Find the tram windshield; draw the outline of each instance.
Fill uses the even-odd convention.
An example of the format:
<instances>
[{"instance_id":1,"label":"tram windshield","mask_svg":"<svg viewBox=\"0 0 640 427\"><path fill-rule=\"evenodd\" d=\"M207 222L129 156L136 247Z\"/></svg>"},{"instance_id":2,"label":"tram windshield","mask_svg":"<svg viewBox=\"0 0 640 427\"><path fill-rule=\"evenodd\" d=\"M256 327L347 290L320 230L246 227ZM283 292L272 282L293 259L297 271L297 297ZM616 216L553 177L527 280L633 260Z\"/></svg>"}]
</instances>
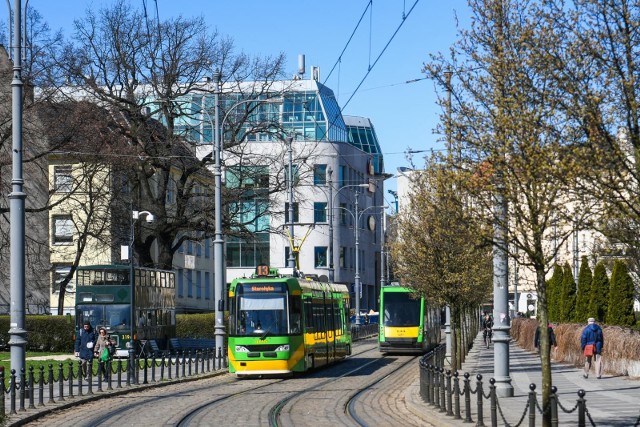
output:
<instances>
[{"instance_id":1,"label":"tram windshield","mask_svg":"<svg viewBox=\"0 0 640 427\"><path fill-rule=\"evenodd\" d=\"M389 292L384 294L384 326L418 326L420 323L420 313L421 299L412 299L409 293L393 293Z\"/></svg>"},{"instance_id":2,"label":"tram windshield","mask_svg":"<svg viewBox=\"0 0 640 427\"><path fill-rule=\"evenodd\" d=\"M88 319L94 328L99 326L103 326L111 330L121 330L128 331L130 328L129 318L130 314L130 306L126 304L111 304L107 305L101 304L85 304L77 306L77 318L79 318L79 325Z\"/></svg>"},{"instance_id":3,"label":"tram windshield","mask_svg":"<svg viewBox=\"0 0 640 427\"><path fill-rule=\"evenodd\" d=\"M289 297L285 289L274 292L257 292L246 286L239 286L236 302L235 313L236 319L233 332L237 335L285 335L300 332L300 311L299 304L295 304L297 312L292 312L290 317Z\"/></svg>"}]
</instances>

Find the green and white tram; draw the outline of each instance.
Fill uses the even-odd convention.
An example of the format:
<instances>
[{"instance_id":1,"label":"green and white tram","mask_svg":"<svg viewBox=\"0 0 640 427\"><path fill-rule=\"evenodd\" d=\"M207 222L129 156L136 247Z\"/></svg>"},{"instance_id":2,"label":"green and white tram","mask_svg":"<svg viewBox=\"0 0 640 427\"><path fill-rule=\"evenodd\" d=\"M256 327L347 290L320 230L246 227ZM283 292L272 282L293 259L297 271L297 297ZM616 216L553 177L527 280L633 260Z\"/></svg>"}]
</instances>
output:
<instances>
[{"instance_id":1,"label":"green and white tram","mask_svg":"<svg viewBox=\"0 0 640 427\"><path fill-rule=\"evenodd\" d=\"M395 352L418 353L426 352L440 343L441 335L440 309L427 303L424 297L417 297L411 289L400 286L382 286L380 294L380 310L381 320L379 328L379 351L384 352Z\"/></svg>"},{"instance_id":2,"label":"green and white tram","mask_svg":"<svg viewBox=\"0 0 640 427\"><path fill-rule=\"evenodd\" d=\"M116 357L128 357L131 337L131 294L130 267L126 265L90 265L78 267L76 271L76 325L78 329L82 328L83 322L88 319L95 328L105 327L110 337L116 341ZM170 338L175 337L175 275L173 271L136 267L134 271L135 295L134 323L136 350L138 354L149 347L149 340L154 340L160 349L166 349Z\"/></svg>"},{"instance_id":3,"label":"green and white tram","mask_svg":"<svg viewBox=\"0 0 640 427\"><path fill-rule=\"evenodd\" d=\"M239 376L266 375L288 375L326 365L342 359L351 353L351 333L348 319L349 309L349 292L345 285L333 284L280 275L278 270L263 265L256 267L256 273L250 278L234 279L229 288L229 340L228 347L229 371Z\"/></svg>"}]
</instances>

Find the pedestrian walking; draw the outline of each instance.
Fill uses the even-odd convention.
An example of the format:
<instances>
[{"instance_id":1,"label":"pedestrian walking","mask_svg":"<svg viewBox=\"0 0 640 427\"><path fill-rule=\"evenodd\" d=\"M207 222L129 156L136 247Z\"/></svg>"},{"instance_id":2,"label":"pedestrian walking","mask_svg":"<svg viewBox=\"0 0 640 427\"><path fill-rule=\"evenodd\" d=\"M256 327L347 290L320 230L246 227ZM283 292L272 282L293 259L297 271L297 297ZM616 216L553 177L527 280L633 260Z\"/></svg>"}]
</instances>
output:
<instances>
[{"instance_id":1,"label":"pedestrian walking","mask_svg":"<svg viewBox=\"0 0 640 427\"><path fill-rule=\"evenodd\" d=\"M589 373L593 361L595 366L595 372L598 379L601 379L603 367L602 364L602 351L604 344L603 332L600 326L596 324L594 318L589 318L587 326L583 330L581 337L581 348L586 359L584 369L584 378L588 378Z\"/></svg>"},{"instance_id":2,"label":"pedestrian walking","mask_svg":"<svg viewBox=\"0 0 640 427\"><path fill-rule=\"evenodd\" d=\"M83 323L83 327L80 329L76 338L75 347L75 356L80 358L81 364L81 373L85 380L88 376L88 368L91 364L94 354L94 347L97 339L95 331L90 322L87 320Z\"/></svg>"},{"instance_id":3,"label":"pedestrian walking","mask_svg":"<svg viewBox=\"0 0 640 427\"><path fill-rule=\"evenodd\" d=\"M98 377L102 371L103 376L102 377L105 382L108 381L110 370L110 362L112 354L115 352L115 344L109 337L105 328L101 327L99 330L99 334L96 341L94 349L94 356L98 358Z\"/></svg>"}]
</instances>

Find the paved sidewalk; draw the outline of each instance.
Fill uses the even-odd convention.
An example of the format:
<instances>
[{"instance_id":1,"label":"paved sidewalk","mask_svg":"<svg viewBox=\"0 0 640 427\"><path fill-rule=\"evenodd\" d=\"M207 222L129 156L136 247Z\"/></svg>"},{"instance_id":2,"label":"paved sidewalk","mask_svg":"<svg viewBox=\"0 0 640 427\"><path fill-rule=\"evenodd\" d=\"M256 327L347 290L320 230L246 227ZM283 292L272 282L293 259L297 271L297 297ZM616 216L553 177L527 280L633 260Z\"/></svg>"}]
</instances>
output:
<instances>
[{"instance_id":1,"label":"paved sidewalk","mask_svg":"<svg viewBox=\"0 0 640 427\"><path fill-rule=\"evenodd\" d=\"M558 408L560 426L578 426L578 411L567 412L575 408L578 397L577 390L584 389L587 411L586 426L640 426L640 379L606 374L599 380L592 373L588 379L583 378L583 370L570 365L552 361L552 384L558 388L557 394L562 408ZM528 413L524 414L527 403L530 383L536 384L539 393L541 385L541 368L538 354L524 350L512 341L509 347L511 385L514 387L514 397L497 399L502 416L498 413L498 425L529 425ZM464 396L461 396L461 420L457 420L422 400L419 393L419 377L406 390L405 397L409 408L435 425L442 426L459 426L465 423ZM483 375L483 390L486 395L489 389L489 380L493 375L493 345L488 349L483 346L481 333L479 334L462 367L461 373L469 372L473 381L471 389L475 390L476 385L475 376L479 373ZM489 405L489 400L483 400L483 419L485 425L491 425ZM477 420L477 395L473 394L471 398L472 418L475 424ZM542 425L540 412L536 410L536 425ZM541 392L537 396L538 404L541 400Z\"/></svg>"}]
</instances>

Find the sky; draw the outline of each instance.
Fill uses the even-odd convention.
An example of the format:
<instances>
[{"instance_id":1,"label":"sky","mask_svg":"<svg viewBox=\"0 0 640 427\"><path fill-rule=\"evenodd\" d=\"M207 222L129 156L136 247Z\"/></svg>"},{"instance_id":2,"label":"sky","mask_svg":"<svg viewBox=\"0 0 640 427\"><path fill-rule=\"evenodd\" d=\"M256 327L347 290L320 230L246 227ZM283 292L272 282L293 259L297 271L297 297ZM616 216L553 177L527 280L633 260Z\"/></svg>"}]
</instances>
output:
<instances>
[{"instance_id":1,"label":"sky","mask_svg":"<svg viewBox=\"0 0 640 427\"><path fill-rule=\"evenodd\" d=\"M468 19L467 0L373 0L368 10L369 0L268 0L130 0L134 5L146 2L149 13L155 15L156 3L160 20L180 16L187 17L204 16L211 29L233 39L237 49L251 55L276 55L283 52L287 58L287 72L292 76L298 71L298 55L304 53L308 79L312 65L320 68L320 80L334 91L344 114L368 117L373 123L384 155L385 172L396 174L397 168L411 166L406 157L406 151L439 150L444 148L442 135L433 134L442 110L436 104L436 88L433 81L426 79L421 70L431 53L446 52L457 37L456 14L462 27ZM72 34L74 20L82 18L88 8L98 9L114 0L29 0L29 6L37 9L52 29L62 29L66 35ZM423 165L422 154L413 154L413 161L417 168ZM390 178L384 188L396 190L395 178ZM387 194L388 203L394 200Z\"/></svg>"}]
</instances>

